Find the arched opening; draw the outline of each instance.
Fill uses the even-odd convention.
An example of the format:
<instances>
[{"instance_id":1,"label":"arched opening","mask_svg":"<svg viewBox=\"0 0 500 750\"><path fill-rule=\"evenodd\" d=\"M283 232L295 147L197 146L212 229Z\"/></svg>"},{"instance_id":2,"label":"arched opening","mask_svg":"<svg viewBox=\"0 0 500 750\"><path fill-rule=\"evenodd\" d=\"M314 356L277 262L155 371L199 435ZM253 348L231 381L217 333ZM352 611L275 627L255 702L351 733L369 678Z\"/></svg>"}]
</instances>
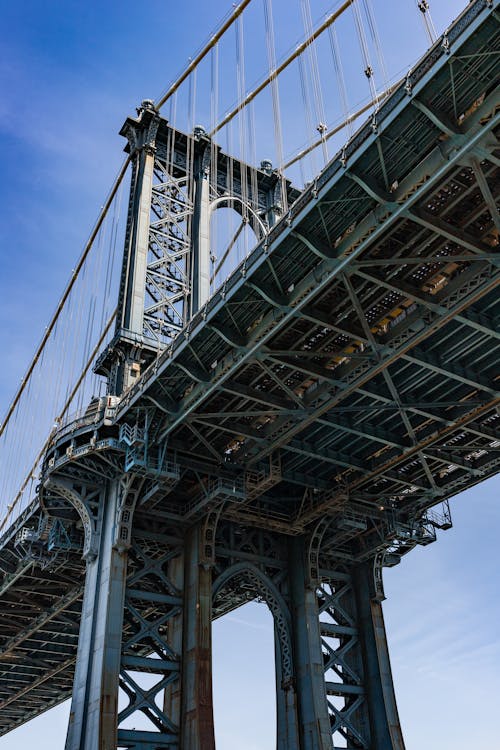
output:
<instances>
[{"instance_id":1,"label":"arched opening","mask_svg":"<svg viewBox=\"0 0 500 750\"><path fill-rule=\"evenodd\" d=\"M210 234L210 250L211 254L210 273L210 289L211 293L216 291L230 274L247 256L266 232L266 228L260 217L249 207L243 204L240 198L225 196L214 200L211 205Z\"/></svg>"},{"instance_id":2,"label":"arched opening","mask_svg":"<svg viewBox=\"0 0 500 750\"><path fill-rule=\"evenodd\" d=\"M215 618L213 636L214 711L216 737L221 737L216 750L225 750L236 746L250 750L285 750L295 722L291 650L290 613L277 583L252 563L235 563L219 575L213 586L213 614ZM222 678L218 659L227 673ZM250 728L259 737L249 738ZM219 685L224 685L227 692L221 694ZM244 690L250 690L251 695L245 695ZM268 607L261 607L264 601Z\"/></svg>"},{"instance_id":3,"label":"arched opening","mask_svg":"<svg viewBox=\"0 0 500 750\"><path fill-rule=\"evenodd\" d=\"M215 733L217 750L276 750L276 705L275 682L274 625L273 617L268 607L262 602L253 601L248 603L217 619L213 625L213 689Z\"/></svg>"}]
</instances>

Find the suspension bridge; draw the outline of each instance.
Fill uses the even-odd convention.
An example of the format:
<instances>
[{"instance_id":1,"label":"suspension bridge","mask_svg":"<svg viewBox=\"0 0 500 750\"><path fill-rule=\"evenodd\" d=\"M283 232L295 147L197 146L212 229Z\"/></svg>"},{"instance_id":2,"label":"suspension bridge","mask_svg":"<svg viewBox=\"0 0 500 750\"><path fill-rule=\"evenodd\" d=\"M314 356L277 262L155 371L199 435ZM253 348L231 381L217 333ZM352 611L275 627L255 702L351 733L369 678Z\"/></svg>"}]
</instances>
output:
<instances>
[{"instance_id":1,"label":"suspension bridge","mask_svg":"<svg viewBox=\"0 0 500 750\"><path fill-rule=\"evenodd\" d=\"M121 128L127 157L1 426L0 651L0 733L5 733L72 696L66 750L128 748L214 749L211 621L257 598L266 602L275 620L277 750L403 749L383 617L383 570L452 525L449 498L498 473L498 331L499 3L473 0L441 36L436 34L426 1L414 5L428 36L429 49L411 69L391 78L372 2L340 2L317 22L307 0L299 2L300 37L295 46L281 46L270 0L258 6L246 0L234 8L158 101L145 100ZM355 76L342 57L341 40L348 24L360 50L355 66L368 94L353 108L348 96ZM283 99L297 96L304 125L282 116ZM335 77L338 93L335 103L325 93L324 78ZM247 28L259 49L248 54ZM268 62L264 71L253 70L259 59ZM265 146L274 158L256 158Z\"/></svg>"}]
</instances>

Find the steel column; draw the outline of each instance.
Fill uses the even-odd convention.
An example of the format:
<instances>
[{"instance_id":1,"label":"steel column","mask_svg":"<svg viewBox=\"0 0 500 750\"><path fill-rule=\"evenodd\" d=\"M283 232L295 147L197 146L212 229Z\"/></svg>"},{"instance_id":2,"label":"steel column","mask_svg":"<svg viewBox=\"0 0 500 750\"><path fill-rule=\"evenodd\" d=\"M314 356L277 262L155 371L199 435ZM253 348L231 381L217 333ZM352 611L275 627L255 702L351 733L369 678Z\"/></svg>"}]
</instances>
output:
<instances>
[{"instance_id":1,"label":"steel column","mask_svg":"<svg viewBox=\"0 0 500 750\"><path fill-rule=\"evenodd\" d=\"M404 743L396 703L381 601L374 591L374 562L356 566L353 575L358 615L358 629L364 665L364 678L370 725L372 750L404 750Z\"/></svg>"},{"instance_id":2,"label":"steel column","mask_svg":"<svg viewBox=\"0 0 500 750\"><path fill-rule=\"evenodd\" d=\"M164 711L169 716L175 725L180 726L181 716L181 680L177 680L165 686L164 701ZM183 629L183 610L170 619L167 625L167 638L173 653L182 654ZM184 583L184 555L182 554L170 561L169 566L169 578L179 591L182 591Z\"/></svg>"},{"instance_id":3,"label":"steel column","mask_svg":"<svg viewBox=\"0 0 500 750\"><path fill-rule=\"evenodd\" d=\"M305 557L305 546L303 538L295 538L290 541L289 552L289 568L294 648L294 671L297 687L299 726L301 745L301 750L331 750L332 744L325 689L323 658L321 647L317 599L315 589L306 578Z\"/></svg>"},{"instance_id":4,"label":"steel column","mask_svg":"<svg viewBox=\"0 0 500 750\"><path fill-rule=\"evenodd\" d=\"M210 146L208 141L198 155L198 171L195 177L195 191L192 240L192 261L193 265L192 292L192 314L196 313L205 303L210 295L210 198L209 163L205 155L210 155Z\"/></svg>"},{"instance_id":5,"label":"steel column","mask_svg":"<svg viewBox=\"0 0 500 750\"><path fill-rule=\"evenodd\" d=\"M277 750L300 750L299 730L297 716L297 695L293 681L284 679L282 664L282 656L280 644L280 639L275 625L274 631L275 645L276 702L276 710Z\"/></svg>"},{"instance_id":6,"label":"steel column","mask_svg":"<svg viewBox=\"0 0 500 750\"><path fill-rule=\"evenodd\" d=\"M138 155L138 185L135 195L134 213L130 246L130 264L128 272L128 285L122 324L124 328L141 336L143 332L143 323L145 300L147 260L148 254L150 217L154 161L154 149L145 147Z\"/></svg>"},{"instance_id":7,"label":"steel column","mask_svg":"<svg viewBox=\"0 0 500 750\"><path fill-rule=\"evenodd\" d=\"M117 738L118 683L119 679L127 555L117 551L114 546L115 517L118 499L118 482L113 482L103 494L103 515L101 523L99 552L95 559L87 561L86 579L72 702L66 745L66 750L115 750Z\"/></svg>"},{"instance_id":8,"label":"steel column","mask_svg":"<svg viewBox=\"0 0 500 750\"><path fill-rule=\"evenodd\" d=\"M183 648L182 669L181 724L181 750L215 750L215 742L213 718L211 644L212 584L210 566L202 564L200 558L200 531L197 526L188 532L185 545Z\"/></svg>"}]
</instances>

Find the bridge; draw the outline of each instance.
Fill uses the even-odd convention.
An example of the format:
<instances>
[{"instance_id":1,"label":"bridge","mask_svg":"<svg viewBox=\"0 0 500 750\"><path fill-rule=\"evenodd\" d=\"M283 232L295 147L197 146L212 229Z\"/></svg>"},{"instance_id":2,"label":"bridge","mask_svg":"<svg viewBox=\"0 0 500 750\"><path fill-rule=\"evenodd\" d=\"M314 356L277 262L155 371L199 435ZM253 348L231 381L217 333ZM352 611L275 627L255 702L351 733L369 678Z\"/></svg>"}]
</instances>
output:
<instances>
[{"instance_id":1,"label":"bridge","mask_svg":"<svg viewBox=\"0 0 500 750\"><path fill-rule=\"evenodd\" d=\"M437 531L451 528L450 497L498 473L498 209L498 2L475 0L407 75L370 101L371 116L302 191L271 161L251 162L241 145L236 155L216 141L218 133L258 95L243 88L237 105L209 129L180 130L159 111L183 82L180 78L157 104L147 99L122 127L128 157L59 307L62 311L128 173L131 187L122 236L116 231L124 248L117 296L87 338L82 377L71 378L55 423L35 452L34 465L10 501L1 536L0 729L2 735L72 695L67 749L114 748L213 748L211 621L258 597L266 602L274 618L276 654L277 748L304 750L343 748L403 749L382 612L384 567L396 566L411 549L435 542ZM215 259L213 214L231 210L238 216L237 229ZM186 71L187 79L246 9L241 2ZM302 55L353 3L338 7L289 57ZM225 265L240 238L251 236L255 245L234 267ZM107 391L97 396L80 388L91 367ZM271 56L267 84L272 88L286 67ZM305 151L324 150L330 134L325 125ZM24 383L1 432L25 397Z\"/></svg>"}]
</instances>

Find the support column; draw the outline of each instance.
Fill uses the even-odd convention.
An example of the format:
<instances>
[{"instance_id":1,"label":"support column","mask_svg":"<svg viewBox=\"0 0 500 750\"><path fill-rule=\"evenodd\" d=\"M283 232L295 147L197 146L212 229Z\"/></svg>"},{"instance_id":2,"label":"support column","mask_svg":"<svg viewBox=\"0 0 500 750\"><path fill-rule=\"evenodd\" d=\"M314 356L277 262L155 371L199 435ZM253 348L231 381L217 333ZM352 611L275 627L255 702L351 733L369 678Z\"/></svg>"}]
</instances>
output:
<instances>
[{"instance_id":1,"label":"support column","mask_svg":"<svg viewBox=\"0 0 500 750\"><path fill-rule=\"evenodd\" d=\"M299 734L297 716L297 697L295 687L293 681L284 677L282 665L282 658L283 658L279 634L275 625L274 633L275 643L276 700L276 716L277 750L300 750Z\"/></svg>"},{"instance_id":2,"label":"support column","mask_svg":"<svg viewBox=\"0 0 500 750\"><path fill-rule=\"evenodd\" d=\"M100 355L95 366L95 372L108 377L108 393L119 396L135 383L145 362L144 351L146 330L145 321L145 309L149 300L147 277L150 252L150 231L153 200L153 186L155 171L156 137L160 122L160 117L152 102L145 99L138 110L138 119L128 118L119 133L127 138L132 165L132 170L124 253L122 263L115 332L113 339Z\"/></svg>"},{"instance_id":3,"label":"support column","mask_svg":"<svg viewBox=\"0 0 500 750\"><path fill-rule=\"evenodd\" d=\"M317 600L315 590L307 581L305 565L305 547L303 538L295 538L290 541L289 552L289 568L291 595L291 606L294 641L294 668L298 706L298 716L301 750L331 750L332 746L331 732L326 699L323 658L322 653Z\"/></svg>"},{"instance_id":4,"label":"support column","mask_svg":"<svg viewBox=\"0 0 500 750\"><path fill-rule=\"evenodd\" d=\"M120 669L123 611L127 562L127 555L119 552L113 547L116 509L118 500L118 482L113 482L103 493L103 503L99 550L96 558L87 562L86 578L71 710L65 750L115 750L117 741L118 682Z\"/></svg>"},{"instance_id":5,"label":"support column","mask_svg":"<svg viewBox=\"0 0 500 750\"><path fill-rule=\"evenodd\" d=\"M203 306L210 296L210 204L209 159L210 152L209 141L204 135L198 134L199 152L197 160L197 174L195 178L195 193L192 240L193 252L192 259L193 263L192 278L192 311L193 315Z\"/></svg>"},{"instance_id":6,"label":"support column","mask_svg":"<svg viewBox=\"0 0 500 750\"><path fill-rule=\"evenodd\" d=\"M142 336L146 286L146 276L149 242L149 233L154 163L154 148L146 146L138 154L138 174L133 221L131 232L129 255L128 284L126 291L122 325L124 328Z\"/></svg>"},{"instance_id":7,"label":"support column","mask_svg":"<svg viewBox=\"0 0 500 750\"><path fill-rule=\"evenodd\" d=\"M129 141L129 148L134 167L127 225L127 237L121 279L119 306L119 317L117 321L117 333L121 327L142 337L146 287L146 276L149 242L149 235L154 165L156 149L156 137L160 121L159 115L150 101L146 99L139 108L139 119L128 118L120 131Z\"/></svg>"},{"instance_id":8,"label":"support column","mask_svg":"<svg viewBox=\"0 0 500 750\"><path fill-rule=\"evenodd\" d=\"M364 668L364 680L367 697L372 750L404 750L405 747L398 715L381 601L374 594L373 562L357 566L353 574L357 603L359 630Z\"/></svg>"},{"instance_id":9,"label":"support column","mask_svg":"<svg viewBox=\"0 0 500 750\"><path fill-rule=\"evenodd\" d=\"M171 719L176 726L180 726L181 722L181 680L179 679L165 686L164 701L164 711ZM167 622L167 634L166 638L173 652L182 656L183 628L183 611L181 610ZM181 554L169 562L169 577L172 582L178 591L183 591L184 585L184 554Z\"/></svg>"},{"instance_id":10,"label":"support column","mask_svg":"<svg viewBox=\"0 0 500 750\"><path fill-rule=\"evenodd\" d=\"M212 610L212 578L210 566L200 563L200 531L198 527L190 530L186 536L185 547L184 599L181 719L181 750L215 750L215 741L213 717L211 628Z\"/></svg>"}]
</instances>

